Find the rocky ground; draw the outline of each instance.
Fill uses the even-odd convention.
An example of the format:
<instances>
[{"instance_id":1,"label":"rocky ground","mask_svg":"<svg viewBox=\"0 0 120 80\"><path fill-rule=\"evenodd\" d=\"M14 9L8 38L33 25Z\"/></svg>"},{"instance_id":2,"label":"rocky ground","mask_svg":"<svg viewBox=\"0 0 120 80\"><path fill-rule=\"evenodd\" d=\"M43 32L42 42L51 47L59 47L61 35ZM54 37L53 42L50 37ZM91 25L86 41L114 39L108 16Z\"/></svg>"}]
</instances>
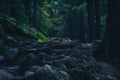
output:
<instances>
[{"instance_id":1,"label":"rocky ground","mask_svg":"<svg viewBox=\"0 0 120 80\"><path fill-rule=\"evenodd\" d=\"M96 62L92 54L93 48L93 44L87 43L88 44L80 43L77 41L72 41L68 39L54 39L56 38L49 40L51 41L41 43L32 41L22 41L17 44L14 42L11 44L9 45L11 46L6 54L6 56L1 54L0 57L0 80L119 80L119 76L117 71L116 71L114 67L106 63ZM8 53L9 53L9 55L7 54Z\"/></svg>"},{"instance_id":2,"label":"rocky ground","mask_svg":"<svg viewBox=\"0 0 120 80\"><path fill-rule=\"evenodd\" d=\"M111 65L106 63L100 62L98 62L94 59L93 54L94 50L98 47L96 43L81 43L78 41L73 41L69 39L67 39L53 38L46 42L40 42L36 41L36 39L38 40L42 35L42 39L41 41L46 39L46 37L36 30L27 26L18 24L16 21L8 17L4 16L0 16L0 24L1 22L0 29L0 80L118 80L120 79L119 72Z\"/></svg>"}]
</instances>

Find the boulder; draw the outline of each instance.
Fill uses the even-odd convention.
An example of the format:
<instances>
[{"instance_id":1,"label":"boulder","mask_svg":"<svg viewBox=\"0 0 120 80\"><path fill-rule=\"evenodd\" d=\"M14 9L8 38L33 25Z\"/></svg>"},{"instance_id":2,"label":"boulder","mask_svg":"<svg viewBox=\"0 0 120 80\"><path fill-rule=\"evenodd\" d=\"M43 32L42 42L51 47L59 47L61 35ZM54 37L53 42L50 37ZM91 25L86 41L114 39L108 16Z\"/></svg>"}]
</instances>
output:
<instances>
[{"instance_id":1,"label":"boulder","mask_svg":"<svg viewBox=\"0 0 120 80\"><path fill-rule=\"evenodd\" d=\"M70 76L68 75L69 74L64 71L62 71L50 65L47 64L37 70L36 73L37 78L40 80L70 80Z\"/></svg>"},{"instance_id":2,"label":"boulder","mask_svg":"<svg viewBox=\"0 0 120 80\"><path fill-rule=\"evenodd\" d=\"M10 79L14 77L13 75L5 70L0 70L0 77L2 80L6 79Z\"/></svg>"}]
</instances>

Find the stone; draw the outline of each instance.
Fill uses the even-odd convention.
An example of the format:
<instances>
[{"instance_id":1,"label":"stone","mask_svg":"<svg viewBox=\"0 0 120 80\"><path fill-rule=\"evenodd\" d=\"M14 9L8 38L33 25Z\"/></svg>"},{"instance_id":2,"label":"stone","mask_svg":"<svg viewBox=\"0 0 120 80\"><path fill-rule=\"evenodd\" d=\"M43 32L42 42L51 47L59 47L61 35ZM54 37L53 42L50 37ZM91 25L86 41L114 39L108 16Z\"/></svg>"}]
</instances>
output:
<instances>
[{"instance_id":1,"label":"stone","mask_svg":"<svg viewBox=\"0 0 120 80\"><path fill-rule=\"evenodd\" d=\"M0 62L4 60L6 58L4 56L0 55Z\"/></svg>"},{"instance_id":2,"label":"stone","mask_svg":"<svg viewBox=\"0 0 120 80\"><path fill-rule=\"evenodd\" d=\"M57 68L47 64L45 65L36 71L36 73L37 79L44 80L70 80L70 76L68 75L69 74L64 71L62 71Z\"/></svg>"},{"instance_id":3,"label":"stone","mask_svg":"<svg viewBox=\"0 0 120 80\"><path fill-rule=\"evenodd\" d=\"M0 78L4 78L9 79L15 77L13 75L5 70L0 70Z\"/></svg>"}]
</instances>

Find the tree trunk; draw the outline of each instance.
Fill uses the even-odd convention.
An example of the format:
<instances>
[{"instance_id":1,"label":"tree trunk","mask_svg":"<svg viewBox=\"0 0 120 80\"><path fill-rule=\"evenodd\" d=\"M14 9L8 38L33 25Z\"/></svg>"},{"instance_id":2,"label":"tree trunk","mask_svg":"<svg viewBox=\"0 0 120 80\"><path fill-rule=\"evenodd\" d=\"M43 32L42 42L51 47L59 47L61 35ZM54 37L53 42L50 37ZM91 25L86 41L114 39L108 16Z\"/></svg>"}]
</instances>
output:
<instances>
[{"instance_id":1,"label":"tree trunk","mask_svg":"<svg viewBox=\"0 0 120 80\"><path fill-rule=\"evenodd\" d=\"M31 26L32 22L32 9L31 11L32 5L31 6L32 0L24 0L22 1L25 7L26 11L26 15L27 15L29 20L28 21L28 22Z\"/></svg>"},{"instance_id":2,"label":"tree trunk","mask_svg":"<svg viewBox=\"0 0 120 80\"><path fill-rule=\"evenodd\" d=\"M108 3L108 12L107 23L105 36L103 41L101 45L98 50L97 49L96 55L104 55L103 58L103 59L105 58L106 60L106 57L108 61L115 65L120 67L119 62L120 64L120 49L119 51L120 47L120 36L119 38L120 30L120 9L119 11L120 5L120 0L109 0Z\"/></svg>"},{"instance_id":3,"label":"tree trunk","mask_svg":"<svg viewBox=\"0 0 120 80\"><path fill-rule=\"evenodd\" d=\"M36 20L37 8L37 0L33 0L33 26L36 27Z\"/></svg>"},{"instance_id":4,"label":"tree trunk","mask_svg":"<svg viewBox=\"0 0 120 80\"><path fill-rule=\"evenodd\" d=\"M87 5L88 17L89 31L89 39L91 43L94 39L95 37L95 30L94 17L94 1L92 0L87 0Z\"/></svg>"},{"instance_id":5,"label":"tree trunk","mask_svg":"<svg viewBox=\"0 0 120 80\"><path fill-rule=\"evenodd\" d=\"M72 10L72 7L69 11L68 18L67 16L67 20L66 23L67 21L66 28L66 33L67 31L66 36L67 36L72 39L74 38L74 34L73 36L74 33L73 20L74 15L72 14L74 14Z\"/></svg>"},{"instance_id":6,"label":"tree trunk","mask_svg":"<svg viewBox=\"0 0 120 80\"><path fill-rule=\"evenodd\" d=\"M96 32L95 35L95 39L100 40L101 38L100 39L101 34L100 36L101 31L100 26L100 18L99 5L99 0L94 0L95 2L95 13L96 23L95 27L96 25L95 32Z\"/></svg>"},{"instance_id":7,"label":"tree trunk","mask_svg":"<svg viewBox=\"0 0 120 80\"><path fill-rule=\"evenodd\" d=\"M85 15L83 14L85 14L83 10L81 10L80 12L79 10L78 19L79 17L78 24L79 25L78 28L79 33L78 36L79 34L78 38L80 41L81 42L85 42L85 22L84 24L85 20Z\"/></svg>"},{"instance_id":8,"label":"tree trunk","mask_svg":"<svg viewBox=\"0 0 120 80\"><path fill-rule=\"evenodd\" d=\"M120 0L109 0L108 5L108 21L106 30L107 32L106 33L107 41L109 45L109 52L113 60L113 62L117 63L115 62L119 61L120 63L120 60L115 60L118 59L120 58L120 53L119 55L120 51L119 48L120 50L120 36L119 38L120 30L120 9L119 11L120 5Z\"/></svg>"}]
</instances>

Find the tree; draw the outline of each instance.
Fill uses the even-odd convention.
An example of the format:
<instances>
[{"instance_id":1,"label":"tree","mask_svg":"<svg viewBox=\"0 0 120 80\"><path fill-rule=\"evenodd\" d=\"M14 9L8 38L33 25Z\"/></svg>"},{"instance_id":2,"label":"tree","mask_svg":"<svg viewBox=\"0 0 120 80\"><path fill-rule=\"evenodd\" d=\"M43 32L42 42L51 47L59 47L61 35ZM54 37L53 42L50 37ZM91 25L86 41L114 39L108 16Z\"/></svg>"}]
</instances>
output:
<instances>
[{"instance_id":1,"label":"tree","mask_svg":"<svg viewBox=\"0 0 120 80\"><path fill-rule=\"evenodd\" d=\"M33 11L34 9L33 14L33 26L36 27L36 20L37 8L37 0L33 0Z\"/></svg>"},{"instance_id":2,"label":"tree","mask_svg":"<svg viewBox=\"0 0 120 80\"><path fill-rule=\"evenodd\" d=\"M113 63L115 61L116 63L115 59L119 59L120 56L119 52L120 54L120 49L119 51L120 45L120 40L119 36L120 32L120 9L119 11L120 5L120 0L116 0L112 1L114 0L109 0L108 5L108 19L106 31L106 38L107 38L106 42L108 42L109 46L109 53L111 57L112 59L113 57Z\"/></svg>"},{"instance_id":3,"label":"tree","mask_svg":"<svg viewBox=\"0 0 120 80\"><path fill-rule=\"evenodd\" d=\"M108 59L106 60L117 66L120 66L120 65L117 64L120 63L120 49L119 51L120 47L120 40L119 36L120 32L120 9L119 11L120 5L120 0L116 0L112 1L114 0L109 0L108 3L108 12L107 23L106 30L104 38L104 40L103 40L101 45L96 52L96 55L102 55L100 56L104 59Z\"/></svg>"},{"instance_id":4,"label":"tree","mask_svg":"<svg viewBox=\"0 0 120 80\"><path fill-rule=\"evenodd\" d=\"M79 27L78 25L79 35L78 33L79 37L78 35L80 42L86 42L85 39L85 14L84 16L85 12L83 9L79 11L78 17L79 19L78 18L78 23Z\"/></svg>"},{"instance_id":5,"label":"tree","mask_svg":"<svg viewBox=\"0 0 120 80\"><path fill-rule=\"evenodd\" d=\"M88 14L88 18L89 32L89 39L91 43L94 39L95 37L95 29L94 16L94 1L92 0L87 0L87 8Z\"/></svg>"},{"instance_id":6,"label":"tree","mask_svg":"<svg viewBox=\"0 0 120 80\"><path fill-rule=\"evenodd\" d=\"M24 7L25 5L26 15L27 15L29 20L28 21L28 22L31 26L32 22L32 8L31 10L32 6L31 3L32 5L32 0L22 0Z\"/></svg>"},{"instance_id":7,"label":"tree","mask_svg":"<svg viewBox=\"0 0 120 80\"><path fill-rule=\"evenodd\" d=\"M70 9L68 13L69 13L68 16L68 18L66 22L68 24L66 26L67 30L65 31L69 32L67 34L68 37L75 40L79 40L81 42L85 42L85 18L86 14L85 16L86 12L86 3L84 1L76 0L72 2L70 3L72 3L70 7Z\"/></svg>"},{"instance_id":8,"label":"tree","mask_svg":"<svg viewBox=\"0 0 120 80\"><path fill-rule=\"evenodd\" d=\"M76 11L75 9L73 12L72 7L69 11L68 17L66 23L67 33L66 34L69 38L74 39L78 38L77 37L76 31L77 33L76 28L76 24L75 20L76 14L75 15Z\"/></svg>"},{"instance_id":9,"label":"tree","mask_svg":"<svg viewBox=\"0 0 120 80\"><path fill-rule=\"evenodd\" d=\"M96 23L95 27L96 25L95 30L95 39L100 40L101 38L100 39L101 34L100 36L101 31L100 24L100 17L99 4L99 0L94 0L95 8L95 15Z\"/></svg>"}]
</instances>

